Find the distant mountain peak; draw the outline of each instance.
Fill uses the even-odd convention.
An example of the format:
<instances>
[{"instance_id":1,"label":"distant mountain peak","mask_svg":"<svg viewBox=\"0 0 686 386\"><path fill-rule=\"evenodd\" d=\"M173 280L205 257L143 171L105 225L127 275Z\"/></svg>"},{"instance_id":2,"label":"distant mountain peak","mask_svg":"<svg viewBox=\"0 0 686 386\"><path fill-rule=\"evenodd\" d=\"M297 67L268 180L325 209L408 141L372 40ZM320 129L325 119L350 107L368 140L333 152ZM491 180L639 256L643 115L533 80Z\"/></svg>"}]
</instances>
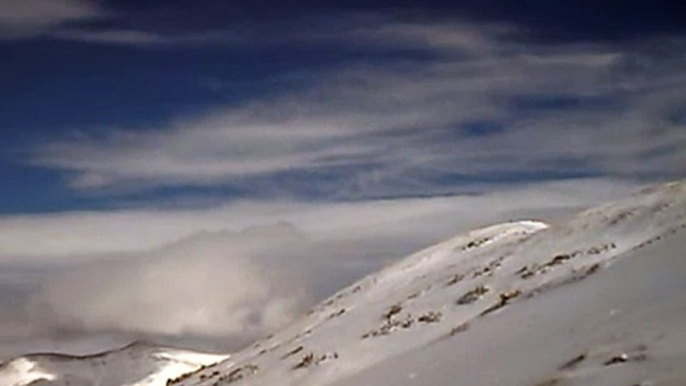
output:
<instances>
[{"instance_id":1,"label":"distant mountain peak","mask_svg":"<svg viewBox=\"0 0 686 386\"><path fill-rule=\"evenodd\" d=\"M78 356L55 353L33 354L13 359L0 365L0 385L5 386L51 385L58 386L66 385L93 386L165 386L168 379L174 379L226 359L228 355L209 354L158 346L142 341L136 341L120 348L95 354Z\"/></svg>"}]
</instances>

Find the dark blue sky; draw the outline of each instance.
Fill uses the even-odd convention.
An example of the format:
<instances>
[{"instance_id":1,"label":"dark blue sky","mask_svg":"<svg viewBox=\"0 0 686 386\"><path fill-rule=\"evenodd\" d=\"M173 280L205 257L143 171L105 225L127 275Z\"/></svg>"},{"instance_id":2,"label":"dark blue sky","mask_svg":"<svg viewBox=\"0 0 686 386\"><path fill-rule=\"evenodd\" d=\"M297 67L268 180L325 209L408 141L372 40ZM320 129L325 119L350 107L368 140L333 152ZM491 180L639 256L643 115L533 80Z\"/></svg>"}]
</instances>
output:
<instances>
[{"instance_id":1,"label":"dark blue sky","mask_svg":"<svg viewBox=\"0 0 686 386\"><path fill-rule=\"evenodd\" d=\"M52 8L46 0L33 3L34 10L0 5L0 176L0 213L47 212L105 208L191 196L218 198L358 199L367 197L444 194L482 183L511 182L605 175L620 178L672 178L682 176L683 131L677 122L659 132L663 114L684 116L683 102L670 79L681 79L686 13L685 2L509 1L486 0L453 2L399 1L342 1L292 2L195 0L191 1L64 1L65 7ZM594 141L593 135L629 142L627 152L602 156L603 149L586 152L565 148L584 124L605 130L578 136L579 145ZM527 149L510 133L530 134L566 130L552 154L526 160ZM624 138L608 117L629 116L633 110L644 112L646 122ZM454 116L443 104L467 105L471 95L493 105L481 113L475 108ZM533 89L523 88L542 62L555 64ZM640 150L633 147L655 129L673 146L659 142ZM626 161L638 162L644 156L657 166L634 172L614 165ZM475 78L508 80L462 91ZM266 124L288 127L273 138L260 134ZM304 140L294 140L293 122L311 128ZM543 128L557 113L570 117L555 127ZM452 142L481 150L468 155ZM409 120L385 125L406 112ZM595 65L612 56L612 62L601 69ZM125 161L140 159L141 170ZM469 163L470 167L450 169L456 163ZM572 120L576 127L560 128ZM250 138L234 133L253 132Z\"/></svg>"}]
</instances>

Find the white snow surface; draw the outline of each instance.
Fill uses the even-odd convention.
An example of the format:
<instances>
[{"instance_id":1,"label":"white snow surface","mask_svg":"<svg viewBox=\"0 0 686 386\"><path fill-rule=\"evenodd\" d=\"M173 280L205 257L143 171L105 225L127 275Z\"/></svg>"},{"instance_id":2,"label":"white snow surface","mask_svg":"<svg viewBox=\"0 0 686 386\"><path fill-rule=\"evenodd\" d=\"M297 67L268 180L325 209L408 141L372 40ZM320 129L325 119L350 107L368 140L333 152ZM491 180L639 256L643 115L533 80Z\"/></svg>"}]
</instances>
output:
<instances>
[{"instance_id":1,"label":"white snow surface","mask_svg":"<svg viewBox=\"0 0 686 386\"><path fill-rule=\"evenodd\" d=\"M172 384L186 386L254 385L307 386L504 385L512 386L615 385L619 386L686 385L686 201L686 183L669 183L644 190L624 200L597 207L550 225L534 221L514 222L472 231L415 254L337 293L291 326L235 354L227 360Z\"/></svg>"},{"instance_id":2,"label":"white snow surface","mask_svg":"<svg viewBox=\"0 0 686 386\"><path fill-rule=\"evenodd\" d=\"M99 354L86 356L74 356L55 354L37 354L16 358L0 365L0 386L117 386L166 386L168 379L173 379L226 359L228 355L207 354L170 348L158 347L142 343L135 343L120 349Z\"/></svg>"}]
</instances>

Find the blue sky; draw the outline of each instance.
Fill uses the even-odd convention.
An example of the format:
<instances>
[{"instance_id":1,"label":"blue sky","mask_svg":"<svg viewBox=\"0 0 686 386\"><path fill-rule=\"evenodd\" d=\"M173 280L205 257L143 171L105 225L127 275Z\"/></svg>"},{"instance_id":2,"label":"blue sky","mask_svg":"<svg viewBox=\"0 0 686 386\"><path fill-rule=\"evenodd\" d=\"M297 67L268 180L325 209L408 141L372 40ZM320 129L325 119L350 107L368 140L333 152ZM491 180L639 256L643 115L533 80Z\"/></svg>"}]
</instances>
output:
<instances>
[{"instance_id":1,"label":"blue sky","mask_svg":"<svg viewBox=\"0 0 686 386\"><path fill-rule=\"evenodd\" d=\"M386 263L466 229L519 218L551 219L627 194L645 184L686 177L686 4L682 1L516 1L512 0L444 1L302 1L290 2L195 0L0 0L0 351L0 357L40 350L66 350L143 337L215 349L232 349L292 318L313 302ZM179 304L177 298L187 299L214 317L209 325ZM247 306L256 325L235 319Z\"/></svg>"}]
</instances>

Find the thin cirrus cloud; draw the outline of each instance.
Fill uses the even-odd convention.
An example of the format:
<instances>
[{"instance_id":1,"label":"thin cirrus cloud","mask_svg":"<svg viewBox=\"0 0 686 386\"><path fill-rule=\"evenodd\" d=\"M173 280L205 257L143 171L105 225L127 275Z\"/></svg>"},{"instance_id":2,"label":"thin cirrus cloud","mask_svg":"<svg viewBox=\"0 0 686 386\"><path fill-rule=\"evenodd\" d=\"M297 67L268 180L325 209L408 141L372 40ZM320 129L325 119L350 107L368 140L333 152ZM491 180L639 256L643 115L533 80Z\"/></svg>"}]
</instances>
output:
<instances>
[{"instance_id":1,"label":"thin cirrus cloud","mask_svg":"<svg viewBox=\"0 0 686 386\"><path fill-rule=\"evenodd\" d=\"M128 26L125 21L130 17L125 13L121 12L101 1L81 0L1 0L0 5L0 41L24 40L35 38L44 38L60 41L72 41L103 45L116 45L138 47L173 46L189 46L193 45L238 43L245 40L236 34L222 31L179 31L174 34L158 32L154 29L137 26Z\"/></svg>"},{"instance_id":2,"label":"thin cirrus cloud","mask_svg":"<svg viewBox=\"0 0 686 386\"><path fill-rule=\"evenodd\" d=\"M246 38L240 34L223 31L188 32L173 34L163 33L141 29L105 28L96 29L62 28L53 31L48 35L51 39L103 45L127 46L143 48L156 47L193 47L211 45L230 45L237 46L246 44Z\"/></svg>"},{"instance_id":3,"label":"thin cirrus cloud","mask_svg":"<svg viewBox=\"0 0 686 386\"><path fill-rule=\"evenodd\" d=\"M34 37L68 23L103 17L104 13L94 2L82 0L1 0L0 5L0 39L14 39Z\"/></svg>"},{"instance_id":4,"label":"thin cirrus cloud","mask_svg":"<svg viewBox=\"0 0 686 386\"><path fill-rule=\"evenodd\" d=\"M434 60L352 64L345 68L318 74L313 86L266 99L259 99L194 117L181 117L155 130L118 129L103 139L80 136L44 143L31 151L30 164L68 173L70 187L81 190L137 189L164 186L259 186L262 193L280 189L269 181L287 181L294 176L328 174L326 194L344 197L418 193L414 185L430 191L450 189L451 181L546 176L608 175L635 178L674 178L684 175L684 121L672 118L684 109L686 85L683 58L676 53L686 44L678 39L665 39L658 51L649 40L617 45L583 43L544 46L510 38L512 27L432 24L388 24L359 28L338 37L341 44L376 44L379 48L405 46L410 50L435 54ZM312 190L321 189L313 177ZM496 127L482 132L479 127Z\"/></svg>"}]
</instances>

